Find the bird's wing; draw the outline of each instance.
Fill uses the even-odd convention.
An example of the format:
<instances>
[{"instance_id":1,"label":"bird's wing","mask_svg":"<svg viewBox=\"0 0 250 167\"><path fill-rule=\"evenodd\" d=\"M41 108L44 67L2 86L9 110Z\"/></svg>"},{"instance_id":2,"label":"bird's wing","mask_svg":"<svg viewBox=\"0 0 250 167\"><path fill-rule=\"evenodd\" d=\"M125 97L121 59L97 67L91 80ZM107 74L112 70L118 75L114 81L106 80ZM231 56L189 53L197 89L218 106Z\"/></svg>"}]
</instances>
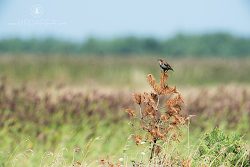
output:
<instances>
[{"instance_id":1,"label":"bird's wing","mask_svg":"<svg viewBox=\"0 0 250 167\"><path fill-rule=\"evenodd\" d=\"M163 68L168 68L170 66L168 64L164 63L161 65Z\"/></svg>"}]
</instances>

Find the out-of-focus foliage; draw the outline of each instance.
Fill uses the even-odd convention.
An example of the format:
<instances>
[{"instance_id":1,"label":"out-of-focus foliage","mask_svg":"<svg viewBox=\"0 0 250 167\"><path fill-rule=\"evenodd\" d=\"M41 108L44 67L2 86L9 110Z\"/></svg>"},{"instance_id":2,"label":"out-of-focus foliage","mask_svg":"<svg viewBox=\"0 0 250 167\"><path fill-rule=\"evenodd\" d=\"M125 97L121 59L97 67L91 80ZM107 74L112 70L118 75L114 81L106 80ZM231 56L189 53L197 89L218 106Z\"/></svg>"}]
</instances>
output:
<instances>
[{"instance_id":1,"label":"out-of-focus foliage","mask_svg":"<svg viewBox=\"0 0 250 167\"><path fill-rule=\"evenodd\" d=\"M105 56L101 57L95 56L84 57L78 56L61 56L46 54L39 56L32 55L28 56L20 54L8 54L5 56L0 56L0 76L6 76L13 83L21 83L29 81L34 83L45 84L49 82L57 84L71 84L81 86L87 86L94 87L94 85L99 85L111 87L118 87L141 88L147 86L146 82L144 80L146 74L150 72L155 76L157 76L160 69L157 63L157 57L135 56L125 57L117 56ZM196 58L172 59L167 56L166 60L170 63L174 70L170 75L173 75L170 84L178 86L188 86L225 84L234 83L246 84L250 83L249 71L250 71L250 58L233 58L229 59L221 58Z\"/></svg>"},{"instance_id":2,"label":"out-of-focus foliage","mask_svg":"<svg viewBox=\"0 0 250 167\"><path fill-rule=\"evenodd\" d=\"M56 166L70 166L65 164L96 161L96 159L110 155L115 158L122 157L124 152L137 162L141 159L142 153L147 155L149 149L145 149L141 143L138 147L134 147L131 140L127 140L132 132L128 125L128 120L124 112L125 108L134 106L130 99L130 92L115 92L105 93L100 90L84 91L80 90L68 89L65 87L59 87L43 89L31 87L28 83L24 86L19 87L13 86L7 81L3 80L0 80L0 136L1 140L0 145L1 149L0 154L0 166L11 166L11 164L21 164L15 166L47 166L43 164L48 164L61 163ZM190 148L190 153L196 152L196 146L200 146L205 149L205 153L198 153L198 157L192 161L200 167L200 162L204 156L216 161L208 161L208 164L219 164L215 157L218 150L225 151L227 159L221 163L229 162L232 164L237 164L237 157L243 157L238 164L247 163L245 157L249 155L248 152L244 152L242 145L234 138L227 139L226 137L219 141L219 134L201 140L201 144L197 143L198 139L201 134L200 130L206 130L216 126L224 127L226 130L245 134L244 138L249 142L250 97L249 90L237 87L235 91L230 87L222 91L224 88L215 89L213 94L204 93L204 91L194 90L184 96L186 106L184 111L189 111L189 114L196 115L191 121L190 128L190 143L195 146ZM183 134L182 139L183 144L177 143L180 154L190 156L187 152L187 134ZM174 152L168 151L169 158L176 157ZM218 154L220 159L224 157L224 154ZM211 146L207 144L212 143L218 143ZM182 131L187 132L186 127ZM144 155L143 159L147 160L146 156ZM89 143L92 139L94 144ZM218 118L218 122L213 120ZM228 123L228 127L223 125ZM172 159L171 163L176 160ZM172 147L176 149L175 145Z\"/></svg>"},{"instance_id":3,"label":"out-of-focus foliage","mask_svg":"<svg viewBox=\"0 0 250 167\"><path fill-rule=\"evenodd\" d=\"M117 162L126 166L132 166L133 162L146 163L150 154L150 149L145 149L143 141L136 147L132 141L134 132L128 127L128 120L124 112L125 108L137 107L130 100L131 91L126 90L129 86L144 91L145 85L145 76L149 72L158 78L160 69L154 57L114 57L110 56L98 57L59 57L51 54L38 56L24 56L20 54L7 54L0 59L0 104L0 166L32 166L88 166L98 166L100 161ZM221 127L225 133L229 131L243 135L242 141L249 144L250 116L250 88L246 84L250 82L249 75L250 64L249 58L235 59L220 59L212 58L208 59L189 58L185 59L167 59L175 71L168 74L171 78L169 86L177 85L183 94L185 102L183 112L195 116L191 118L189 126L184 126L180 142L168 144L161 150L161 155L167 155L165 163L174 166L201 166L204 157L211 157L207 166L219 163L213 148L205 143L212 143L211 139L218 139L214 134L212 138L198 140L203 132L215 127ZM224 150L228 157L219 165L229 166L227 162L231 164L247 164L246 159L249 155L249 151L242 152L250 147L242 145L233 138L229 140L225 138L216 144L216 149L222 151L218 158L224 157ZM211 87L203 88L201 84L214 85L223 84L218 89ZM201 155L198 150L201 145L207 153ZM233 82L238 85L226 86L229 82ZM193 155L199 155L196 160ZM193 87L185 87L190 84ZM237 157L241 157L238 162ZM223 148L231 148L229 150Z\"/></svg>"},{"instance_id":4,"label":"out-of-focus foliage","mask_svg":"<svg viewBox=\"0 0 250 167\"><path fill-rule=\"evenodd\" d=\"M72 54L94 54L98 55L117 54L123 55L138 54L150 54L167 55L176 57L203 56L236 56L241 57L250 56L250 38L246 38L233 36L229 34L223 33L217 33L215 34L193 35L187 35L179 34L171 38L163 40L153 38L149 37L145 38L132 37L134 36L120 38L110 39L105 39L91 38L81 43L72 42L56 39L51 38L39 39L21 39L17 38L9 39L4 39L0 41L0 53L47 53Z\"/></svg>"}]
</instances>

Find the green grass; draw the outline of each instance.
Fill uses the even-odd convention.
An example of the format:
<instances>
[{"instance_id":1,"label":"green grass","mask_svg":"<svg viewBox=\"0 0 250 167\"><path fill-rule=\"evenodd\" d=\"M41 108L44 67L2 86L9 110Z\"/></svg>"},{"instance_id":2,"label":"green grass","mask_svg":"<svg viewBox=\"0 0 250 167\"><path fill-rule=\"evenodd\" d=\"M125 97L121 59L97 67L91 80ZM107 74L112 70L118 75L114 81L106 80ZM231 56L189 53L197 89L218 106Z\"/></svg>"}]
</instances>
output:
<instances>
[{"instance_id":1,"label":"green grass","mask_svg":"<svg viewBox=\"0 0 250 167\"><path fill-rule=\"evenodd\" d=\"M133 133L128 124L129 120L124 117L122 111L126 105L128 97L132 90L124 94L108 96L104 94L96 94L90 91L80 91L88 89L96 89L105 92L107 87L112 89L111 94L129 88L135 90L148 86L145 78L148 73L152 73L158 78L159 68L156 61L156 56L144 58L136 57L97 57L90 57L86 58L74 57L34 57L13 55L8 57L4 56L0 57L0 76L7 76L7 92L1 90L0 113L0 167L6 167L13 166L22 167L45 166L71 166L78 163L97 166L102 158L117 163L124 163L131 167L131 161L148 163L149 151L147 144L136 146L131 137ZM188 159L192 159L192 166L199 166L203 155L194 160L194 154L198 154L201 145L208 151L205 156L215 156L212 149L206 143L207 141L205 137L215 126L223 130L222 135L225 139L237 134L242 136L240 144L244 149L248 149L250 143L248 110L247 105L248 91L238 90L238 94L229 89L225 89L220 95L216 94L212 96L200 93L200 99L192 103L193 107L199 104L201 114L194 108L196 115L191 122L188 134L188 126L183 127L180 143L164 143L164 150L170 158ZM238 85L250 83L249 71L250 63L249 59L232 59L228 60L218 59L170 59L169 61L175 70L171 75L170 85L190 86L198 90L200 86L223 85L230 83L234 83ZM64 84L73 91L74 86L78 86L78 92L87 93L87 97L75 98L70 96L71 100L57 104L53 100L59 93L58 89L51 90L51 85ZM33 98L33 92L51 95L48 106L44 97L39 101L39 105L34 107L36 102ZM220 148L227 147L230 143L235 144L235 140L223 140L222 142L215 140L220 143ZM219 106L220 102L226 104L231 99L239 99L233 101L232 106ZM16 108L6 107L1 102L12 106L12 99L15 104ZM28 89L15 89L21 85L25 85ZM221 113L214 112L210 115L204 112L214 110ZM196 92L191 91L192 95L187 97L192 99ZM51 106L56 105L56 110L50 111ZM81 107L74 111L80 100ZM19 90L19 94L16 94L15 90ZM71 95L66 91L65 95ZM210 161L207 165L213 165Z\"/></svg>"},{"instance_id":2,"label":"green grass","mask_svg":"<svg viewBox=\"0 0 250 167\"><path fill-rule=\"evenodd\" d=\"M28 167L35 166L68 166L77 162L92 164L92 166L96 166L101 159L108 159L113 162L117 162L121 158L125 158L130 165L132 160L147 162L149 155L149 150L147 144L138 146L136 146L131 137L132 132L128 125L128 120L122 121L117 123L113 123L107 120L99 120L87 121L83 120L81 124L76 125L72 124L67 124L60 126L50 125L42 127L38 127L33 124L25 123L25 126L17 125L10 127L12 128L6 127L1 128L0 135L1 140L0 145L0 165L4 167L13 166L21 167L24 166ZM188 127L182 128L182 135L180 143L176 143L166 144L164 148L168 156L173 156L185 158L191 158L194 164L198 164L202 162L200 158L193 159L192 155L196 155L200 157L209 156L209 154L200 153L199 150L205 146L207 151L209 149L208 145L203 145L207 142L206 136L203 138L204 131L209 132L213 127L211 126L202 131L198 128L190 127L190 133L188 137ZM225 145L230 145L231 140L224 141ZM240 133L239 131L227 133L228 134ZM223 143L221 143L219 150L223 147ZM40 134L37 134L39 128L41 129ZM242 140L241 145L245 147ZM216 153L210 156L216 156ZM233 139L232 144L236 141ZM145 151L145 155L141 154Z\"/></svg>"},{"instance_id":3,"label":"green grass","mask_svg":"<svg viewBox=\"0 0 250 167\"><path fill-rule=\"evenodd\" d=\"M124 58L112 56L106 57L96 57L92 56L83 58L81 57L63 57L50 55L37 57L33 56L22 56L15 55L11 56L4 56L0 57L0 76L5 76L14 82L22 83L27 81L35 83L46 83L50 82L57 83L63 83L77 85L90 85L128 87L133 88L142 86L146 74L151 73L157 76L159 69L157 62L157 56L151 57L128 57ZM168 59L175 71L172 75L171 83L184 86L215 85L229 83L237 83L246 84L250 83L250 79L248 76L248 72L250 69L250 63L249 59L218 59L214 58L210 59L197 59Z\"/></svg>"},{"instance_id":4,"label":"green grass","mask_svg":"<svg viewBox=\"0 0 250 167\"><path fill-rule=\"evenodd\" d=\"M205 135L199 147L198 148L199 151L195 157L198 161L198 162L207 164L214 167L222 165L222 164L228 166L249 166L250 164L249 157L248 153L240 136L236 134L230 135L226 135L220 130L216 128L211 132Z\"/></svg>"},{"instance_id":5,"label":"green grass","mask_svg":"<svg viewBox=\"0 0 250 167\"><path fill-rule=\"evenodd\" d=\"M73 159L75 153L77 156L74 161L83 161L90 162L95 161L102 157L118 155L122 153L122 150L126 143L127 138L130 134L125 122L120 122L116 124L111 124L107 121L86 122L83 120L81 125L68 124L60 126L50 125L42 127L37 127L36 125L27 123L26 121L25 126L14 125L16 126L2 128L0 135L1 139L0 162L5 165L8 166L16 161L17 165L15 166L20 166L20 163L27 163L27 166L31 166L38 165L45 155L49 152L53 154L59 154L63 153L63 158L68 165ZM19 161L15 160L20 156L26 156L20 154L28 154L26 157L26 162L20 159ZM51 157L46 157L49 159L55 159L52 155Z\"/></svg>"}]
</instances>

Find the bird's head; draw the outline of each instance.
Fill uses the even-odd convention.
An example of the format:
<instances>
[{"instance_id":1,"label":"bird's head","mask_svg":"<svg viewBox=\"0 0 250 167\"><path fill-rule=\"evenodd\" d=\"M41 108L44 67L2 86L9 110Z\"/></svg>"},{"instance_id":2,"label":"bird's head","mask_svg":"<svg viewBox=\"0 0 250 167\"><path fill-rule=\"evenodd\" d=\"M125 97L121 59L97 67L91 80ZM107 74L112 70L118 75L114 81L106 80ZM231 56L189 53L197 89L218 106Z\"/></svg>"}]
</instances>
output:
<instances>
[{"instance_id":1,"label":"bird's head","mask_svg":"<svg viewBox=\"0 0 250 167\"><path fill-rule=\"evenodd\" d=\"M163 62L163 60L162 59L158 59L159 64L162 64Z\"/></svg>"}]
</instances>

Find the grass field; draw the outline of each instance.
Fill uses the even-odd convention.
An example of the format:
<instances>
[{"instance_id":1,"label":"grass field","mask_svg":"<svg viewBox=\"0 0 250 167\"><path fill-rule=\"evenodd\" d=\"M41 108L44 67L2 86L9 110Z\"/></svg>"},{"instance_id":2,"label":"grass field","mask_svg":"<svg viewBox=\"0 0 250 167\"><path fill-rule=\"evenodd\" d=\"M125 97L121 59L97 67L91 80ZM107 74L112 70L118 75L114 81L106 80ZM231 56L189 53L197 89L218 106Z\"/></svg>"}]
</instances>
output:
<instances>
[{"instance_id":1,"label":"grass field","mask_svg":"<svg viewBox=\"0 0 250 167\"><path fill-rule=\"evenodd\" d=\"M130 125L131 121L125 112L126 108L137 108L130 97L133 92L151 91L146 79L147 74L152 73L158 81L160 75L157 58L153 57L142 58L138 57L90 57L85 58L79 57L63 57L50 55L42 57L29 56L1 55L0 62L0 167L15 166L19 167L36 166L110 166L114 164L124 166L130 166L134 165L149 166L150 143L135 144L133 136L136 132ZM169 85L176 86L184 98L184 114L196 115L189 122L180 128L180 142L169 141L161 144L163 152L154 161L164 160L165 166L221 166L250 166L249 150L250 146L250 79L249 75L250 67L250 59L213 59L175 59L169 60L175 71L169 73Z\"/></svg>"},{"instance_id":2,"label":"grass field","mask_svg":"<svg viewBox=\"0 0 250 167\"><path fill-rule=\"evenodd\" d=\"M50 55L44 56L8 56L4 55L0 57L0 74L15 82L35 82L46 83L50 82L55 83L63 83L83 86L89 84L93 84L101 86L105 86L109 85L116 86L128 87L132 88L139 87L143 84L145 85L144 78L149 73L158 74L159 68L157 62L158 57L135 57L129 56L124 58L120 56L98 57L93 56L85 57L81 57L77 56L73 57L63 57ZM194 58L192 59L169 59L175 71L170 82L172 84L184 86L211 85L234 83L240 83L245 84L250 83L250 77L248 77L248 72L250 69L250 62L248 58L242 59L221 59L212 58L208 59L205 58L201 59Z\"/></svg>"}]
</instances>

